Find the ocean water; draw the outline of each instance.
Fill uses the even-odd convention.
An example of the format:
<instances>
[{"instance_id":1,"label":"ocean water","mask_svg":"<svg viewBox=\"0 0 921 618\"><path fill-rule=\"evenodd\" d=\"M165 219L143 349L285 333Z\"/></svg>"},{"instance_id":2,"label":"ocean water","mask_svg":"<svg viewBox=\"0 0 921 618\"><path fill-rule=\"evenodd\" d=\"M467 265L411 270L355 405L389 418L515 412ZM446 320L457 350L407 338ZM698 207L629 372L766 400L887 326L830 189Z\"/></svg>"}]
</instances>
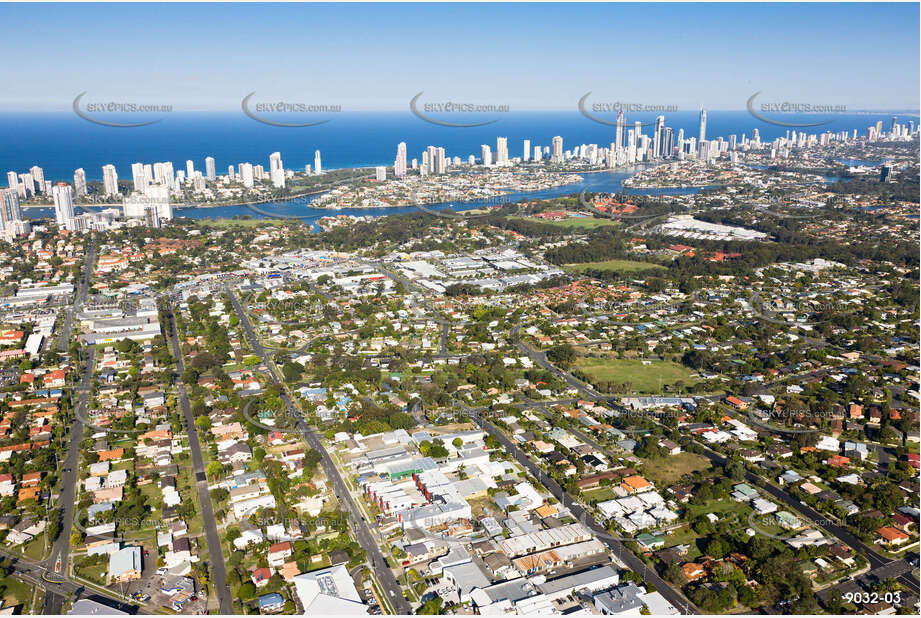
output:
<instances>
[{"instance_id":1,"label":"ocean water","mask_svg":"<svg viewBox=\"0 0 921 618\"><path fill-rule=\"evenodd\" d=\"M170 113L121 117L106 116L106 121L125 122L159 119L155 124L132 128L100 126L71 113L0 114L0 133L5 137L0 153L0 174L12 170L22 174L35 164L44 169L46 179L72 182L74 169L83 167L89 180L101 180L101 166L114 163L120 179L130 179L130 165L135 162L172 161L177 172L191 158L197 170L203 170L205 156L214 156L218 174L226 173L227 166L247 162L267 166L270 153L280 151L287 169L303 169L305 164L313 164L315 150L321 150L324 169L393 164L398 142L406 141L408 158L421 158L422 151L429 145L445 147L447 156L480 156L480 146L487 143L495 153L497 136L508 137L509 157L521 156L523 139L531 139L531 145L550 146L553 136L563 136L565 150L583 143L610 144L616 128L588 119L577 111L549 112L513 112L478 115L464 114L438 117L463 122L495 120L493 124L477 127L448 127L431 124L414 116L408 109L404 112L342 112L316 116L330 119L326 124L310 127L274 127L256 121L241 113ZM745 111L728 111L708 110L707 138L749 135L757 127L764 142L786 134L790 129L760 121ZM857 129L862 134L879 119L888 130L893 114L783 115L785 122L831 121L825 126L804 129L808 133ZM683 128L687 137L698 136L698 112L665 113L666 125L677 131ZM652 122L657 114L627 114L628 129L634 121ZM901 115L900 122L917 121L917 116ZM644 134L651 135L652 127L643 127ZM613 114L602 116L613 121Z\"/></svg>"}]
</instances>

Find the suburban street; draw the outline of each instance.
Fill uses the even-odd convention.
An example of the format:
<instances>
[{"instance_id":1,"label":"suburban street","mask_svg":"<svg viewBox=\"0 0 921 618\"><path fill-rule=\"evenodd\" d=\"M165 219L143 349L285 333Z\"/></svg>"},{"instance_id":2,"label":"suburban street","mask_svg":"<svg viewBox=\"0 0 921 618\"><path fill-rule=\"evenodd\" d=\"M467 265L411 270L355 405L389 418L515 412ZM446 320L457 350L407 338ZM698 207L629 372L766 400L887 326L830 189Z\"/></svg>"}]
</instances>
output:
<instances>
[{"instance_id":1,"label":"suburban street","mask_svg":"<svg viewBox=\"0 0 921 618\"><path fill-rule=\"evenodd\" d=\"M904 559L893 560L883 556L862 541L844 527L833 522L826 516L755 474L746 470L745 479L770 494L772 498L781 502L797 512L814 525L825 530L828 534L851 547L867 560L871 569L890 568L896 568L902 572L897 578L908 590L918 594L918 582L913 580L910 574L911 570ZM727 458L704 446L704 455L717 465L723 465Z\"/></svg>"},{"instance_id":2,"label":"suburban street","mask_svg":"<svg viewBox=\"0 0 921 618\"><path fill-rule=\"evenodd\" d=\"M919 583L912 578L910 568L901 568L908 565L904 559L892 560L881 555L843 527L832 522L827 517L750 471L746 471L745 476L747 481L759 487L843 543L850 546L867 560L871 569L895 568L899 573L897 579L909 590L919 595ZM564 380L579 391L584 398L592 401L605 400L617 410L620 406L578 380L569 373L558 368L548 361L544 353L533 349L522 342L518 340L517 347L543 368ZM702 445L703 454L715 464L722 466L727 458ZM888 466L890 457L883 448L877 448L880 455L880 466L884 468ZM602 452L607 452L604 447L581 432L576 433ZM560 401L553 402L531 402L527 406L544 408ZM513 336L517 333L519 326L512 329ZM733 412L727 408L727 413Z\"/></svg>"},{"instance_id":3,"label":"suburban street","mask_svg":"<svg viewBox=\"0 0 921 618\"><path fill-rule=\"evenodd\" d=\"M177 365L177 388L188 434L195 479L200 502L211 568L212 586L216 593L221 614L233 614L233 602L227 582L226 569L209 490L200 444L185 385L178 377L185 369L174 316L169 302L163 302L166 308L170 342Z\"/></svg>"},{"instance_id":4,"label":"suburban street","mask_svg":"<svg viewBox=\"0 0 921 618\"><path fill-rule=\"evenodd\" d=\"M571 511L574 517L597 533L599 538L615 555L623 563L634 572L640 574L649 582L675 607L684 614L699 614L698 609L627 548L620 542L612 538L606 529L595 520L593 516L574 500L565 491L556 481L542 471L540 467L506 437L504 433L475 411L466 408L465 412L470 415L481 429L493 436L514 456L516 461L543 484L560 503Z\"/></svg>"},{"instance_id":5,"label":"suburban street","mask_svg":"<svg viewBox=\"0 0 921 618\"><path fill-rule=\"evenodd\" d=\"M296 425L311 448L320 454L323 467L339 501L348 511L358 541L367 554L367 558L377 579L388 596L387 600L397 614L412 614L412 608L403 596L401 588L381 552L378 545L339 472L319 438L310 428L304 419L301 411L290 398L286 389L282 388L281 396L289 415L296 419ZM272 380L281 386L276 373L274 363L260 342L253 328L248 315L231 289L226 290L243 327L254 353L262 359Z\"/></svg>"}]
</instances>

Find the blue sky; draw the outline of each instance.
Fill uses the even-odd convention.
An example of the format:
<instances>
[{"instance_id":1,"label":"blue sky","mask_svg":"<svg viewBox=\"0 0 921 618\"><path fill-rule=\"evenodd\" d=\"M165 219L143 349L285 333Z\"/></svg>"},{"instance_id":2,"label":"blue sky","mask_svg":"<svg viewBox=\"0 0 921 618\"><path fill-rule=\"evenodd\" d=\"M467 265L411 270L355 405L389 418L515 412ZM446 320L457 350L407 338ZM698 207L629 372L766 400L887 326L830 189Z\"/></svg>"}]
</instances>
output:
<instances>
[{"instance_id":1,"label":"blue sky","mask_svg":"<svg viewBox=\"0 0 921 618\"><path fill-rule=\"evenodd\" d=\"M76 95L87 90L87 100L173 104L176 111L214 109L238 111L242 96L256 90L257 100L336 104L346 109L406 109L410 97L423 90L428 101L466 101L509 105L514 110L537 109L571 110L582 95L592 90L592 100L677 105L681 108L742 109L753 92L762 91L761 100L848 106L848 110L919 108L919 4L675 4L158 4L1 4L2 109L67 110Z\"/></svg>"}]
</instances>

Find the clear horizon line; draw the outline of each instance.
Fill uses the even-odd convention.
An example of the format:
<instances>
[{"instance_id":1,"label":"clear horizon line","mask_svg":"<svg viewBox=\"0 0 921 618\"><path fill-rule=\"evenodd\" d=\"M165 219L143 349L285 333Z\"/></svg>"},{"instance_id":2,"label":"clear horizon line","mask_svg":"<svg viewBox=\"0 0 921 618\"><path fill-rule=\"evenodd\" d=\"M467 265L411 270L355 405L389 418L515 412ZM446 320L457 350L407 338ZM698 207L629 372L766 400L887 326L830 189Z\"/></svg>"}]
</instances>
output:
<instances>
[{"instance_id":1,"label":"clear horizon line","mask_svg":"<svg viewBox=\"0 0 921 618\"><path fill-rule=\"evenodd\" d=\"M856 109L838 112L794 112L801 114L810 114L840 116L851 114L894 113L921 114L921 108L856 108ZM726 108L694 107L672 111L632 111L631 115L648 114L656 114L663 115L681 113L697 113L702 110L709 112L748 112L748 108ZM244 114L239 108L207 108L205 109L195 109L175 110L168 112L138 112L145 115L170 114L223 113ZM20 113L43 114L74 114L72 108L48 109L22 108L8 108L0 107L0 114ZM347 113L413 113L408 106L404 108L367 108L345 109L339 112L329 112L338 114ZM580 110L576 108L542 108L540 109L511 109L500 114L506 115L517 113L570 113L581 114ZM486 115L491 112L477 112L477 115ZM325 112L309 112L319 114Z\"/></svg>"}]
</instances>

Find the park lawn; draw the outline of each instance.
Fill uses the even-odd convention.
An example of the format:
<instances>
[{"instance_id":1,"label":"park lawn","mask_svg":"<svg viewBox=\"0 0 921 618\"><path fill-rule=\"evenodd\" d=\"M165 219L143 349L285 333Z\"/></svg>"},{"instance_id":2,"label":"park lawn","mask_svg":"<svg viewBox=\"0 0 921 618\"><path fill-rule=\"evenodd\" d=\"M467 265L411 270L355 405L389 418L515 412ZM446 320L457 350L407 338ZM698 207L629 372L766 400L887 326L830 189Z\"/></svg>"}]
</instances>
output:
<instances>
[{"instance_id":1,"label":"park lawn","mask_svg":"<svg viewBox=\"0 0 921 618\"><path fill-rule=\"evenodd\" d=\"M511 219L516 219L545 224L566 229L585 230L595 229L600 227L619 226L621 222L610 220L591 217L571 217L560 220L548 220L532 217L508 217Z\"/></svg>"},{"instance_id":2,"label":"park lawn","mask_svg":"<svg viewBox=\"0 0 921 618\"><path fill-rule=\"evenodd\" d=\"M669 455L663 458L652 460L644 460L645 464L643 471L644 476L659 487L670 485L678 481L686 474L701 470L706 470L710 468L710 461L702 455L688 452L682 452L676 455Z\"/></svg>"},{"instance_id":3,"label":"park lawn","mask_svg":"<svg viewBox=\"0 0 921 618\"><path fill-rule=\"evenodd\" d=\"M661 264L641 261L616 259L610 260L564 265L564 270L575 273L581 273L590 270L609 271L629 273L651 270L664 270L667 268Z\"/></svg>"},{"instance_id":4,"label":"park lawn","mask_svg":"<svg viewBox=\"0 0 921 618\"><path fill-rule=\"evenodd\" d=\"M557 221L542 221L558 227L573 229L595 229L600 227L619 226L620 222L611 220L589 217L571 217L566 219Z\"/></svg>"},{"instance_id":5,"label":"park lawn","mask_svg":"<svg viewBox=\"0 0 921 618\"><path fill-rule=\"evenodd\" d=\"M681 381L688 387L697 382L698 378L692 378L691 370L679 364L669 361L651 360L644 364L642 360L584 357L576 360L575 367L590 376L593 381L606 382L629 383L628 393L662 393L664 387Z\"/></svg>"}]
</instances>

